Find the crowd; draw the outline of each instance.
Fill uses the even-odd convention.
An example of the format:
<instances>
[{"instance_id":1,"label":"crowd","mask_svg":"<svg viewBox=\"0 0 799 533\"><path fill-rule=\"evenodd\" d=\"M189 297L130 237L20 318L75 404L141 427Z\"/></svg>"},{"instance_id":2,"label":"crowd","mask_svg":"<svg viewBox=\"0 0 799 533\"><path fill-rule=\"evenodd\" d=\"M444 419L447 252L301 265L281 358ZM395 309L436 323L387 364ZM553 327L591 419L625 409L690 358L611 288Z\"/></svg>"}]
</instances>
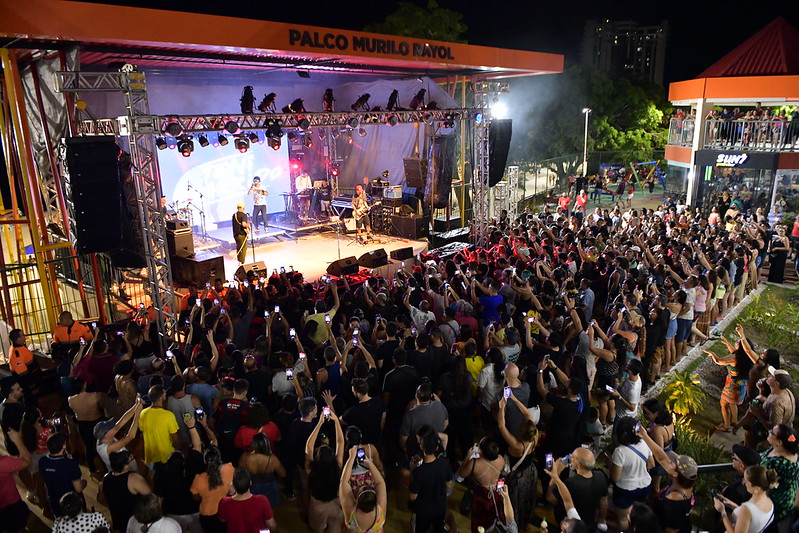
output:
<instances>
[{"instance_id":1,"label":"crowd","mask_svg":"<svg viewBox=\"0 0 799 533\"><path fill-rule=\"evenodd\" d=\"M487 249L466 249L446 261L424 255L406 263L390 278L373 275L358 282L327 277L308 283L299 272L247 273L247 279L192 287L181 303L181 341L162 351L155 324L144 310L124 327L86 327L64 312L54 342L71 421L43 417L36 404L37 373L22 331L12 330L10 361L15 377L3 383L0 417L8 454L0 458L0 523L7 530L21 530L29 511L12 480L16 471L29 489L28 502L50 509L58 532L91 532L103 527L126 532L258 532L281 529L274 512L295 505L312 532L378 533L400 514L389 506L389 489L401 493L417 533L457 529L448 505L455 483L467 486L459 507L470 516L472 532L555 528L535 517L538 505L551 506L563 532L607 531L610 510L620 531L690 532L698 469L695 459L680 454L672 415L658 399L643 400L643 394L695 346L714 338L712 327L758 283L763 258L784 242L785 230L725 211L724 218L667 202L656 209L585 209L585 204L569 203L494 221ZM737 340L724 339L731 356L713 360L728 370L720 405L724 418L719 430L745 430L747 443L732 450L737 480L714 495L719 531L785 533L795 526L799 469L791 379L775 349L758 352L739 329ZM85 508L80 464L68 452L67 427L76 427L83 446L72 447L92 471L105 472L98 496L108 507L110 520ZM36 501L38 483L47 497ZM601 438L611 435L609 451Z\"/></svg>"}]
</instances>

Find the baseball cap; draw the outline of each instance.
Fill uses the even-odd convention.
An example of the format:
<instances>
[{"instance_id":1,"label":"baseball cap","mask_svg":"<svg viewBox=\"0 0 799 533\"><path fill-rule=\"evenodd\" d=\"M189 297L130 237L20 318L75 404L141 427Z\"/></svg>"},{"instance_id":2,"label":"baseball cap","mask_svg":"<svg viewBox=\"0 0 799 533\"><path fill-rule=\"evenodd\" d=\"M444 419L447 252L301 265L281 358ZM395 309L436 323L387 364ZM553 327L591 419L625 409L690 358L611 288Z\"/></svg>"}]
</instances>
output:
<instances>
[{"instance_id":1,"label":"baseball cap","mask_svg":"<svg viewBox=\"0 0 799 533\"><path fill-rule=\"evenodd\" d=\"M774 376L785 375L789 375L789 374L786 370L782 369L777 369L769 364L768 368L768 372L772 375Z\"/></svg>"},{"instance_id":2,"label":"baseball cap","mask_svg":"<svg viewBox=\"0 0 799 533\"><path fill-rule=\"evenodd\" d=\"M239 202L236 204L237 208L244 208L245 206L246 205L242 202Z\"/></svg>"},{"instance_id":3,"label":"baseball cap","mask_svg":"<svg viewBox=\"0 0 799 533\"><path fill-rule=\"evenodd\" d=\"M640 253L641 252L641 248L636 245L633 246L629 248L632 251Z\"/></svg>"},{"instance_id":4,"label":"baseball cap","mask_svg":"<svg viewBox=\"0 0 799 533\"><path fill-rule=\"evenodd\" d=\"M679 455L672 451L666 453L669 458L675 465L677 472L687 479L695 479L698 473L698 468L694 459L685 455Z\"/></svg>"},{"instance_id":5,"label":"baseball cap","mask_svg":"<svg viewBox=\"0 0 799 533\"><path fill-rule=\"evenodd\" d=\"M780 386L780 387L784 389L790 387L792 380L790 374L786 370L782 369L777 369L770 365L768 368L769 373L772 375Z\"/></svg>"},{"instance_id":6,"label":"baseball cap","mask_svg":"<svg viewBox=\"0 0 799 533\"><path fill-rule=\"evenodd\" d=\"M740 444L735 444L732 448L733 454L746 466L760 465L761 460L760 455L753 449L747 446Z\"/></svg>"},{"instance_id":7,"label":"baseball cap","mask_svg":"<svg viewBox=\"0 0 799 533\"><path fill-rule=\"evenodd\" d=\"M110 431L114 428L115 424L115 419L109 419L111 420L102 421L96 424L93 431L93 435L97 441L101 441L106 435Z\"/></svg>"}]
</instances>

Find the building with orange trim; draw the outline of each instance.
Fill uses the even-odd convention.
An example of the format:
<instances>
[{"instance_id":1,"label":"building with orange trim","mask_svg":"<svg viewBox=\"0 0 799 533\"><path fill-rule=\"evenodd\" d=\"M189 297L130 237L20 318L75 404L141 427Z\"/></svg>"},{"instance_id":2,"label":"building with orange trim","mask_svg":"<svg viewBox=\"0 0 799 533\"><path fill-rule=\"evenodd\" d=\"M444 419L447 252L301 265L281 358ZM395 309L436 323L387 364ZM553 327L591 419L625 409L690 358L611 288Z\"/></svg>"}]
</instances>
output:
<instances>
[{"instance_id":1,"label":"building with orange trim","mask_svg":"<svg viewBox=\"0 0 799 533\"><path fill-rule=\"evenodd\" d=\"M796 202L792 210L799 210L799 81L799 31L779 17L707 69L695 79L669 84L669 100L676 106L690 109L672 119L665 155L668 165L668 193L685 195L689 205L709 207L724 189L749 200L752 208L763 207L766 214L779 196ZM763 114L769 108L777 113Z\"/></svg>"}]
</instances>

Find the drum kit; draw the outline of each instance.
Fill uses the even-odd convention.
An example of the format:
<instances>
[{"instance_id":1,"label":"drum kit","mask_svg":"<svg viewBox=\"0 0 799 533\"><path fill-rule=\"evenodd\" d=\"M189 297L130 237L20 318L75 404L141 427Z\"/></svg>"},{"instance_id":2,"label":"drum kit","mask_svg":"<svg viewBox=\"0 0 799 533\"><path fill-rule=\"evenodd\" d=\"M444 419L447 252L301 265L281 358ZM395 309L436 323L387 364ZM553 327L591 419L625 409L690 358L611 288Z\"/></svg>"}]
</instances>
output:
<instances>
[{"instance_id":1,"label":"drum kit","mask_svg":"<svg viewBox=\"0 0 799 533\"><path fill-rule=\"evenodd\" d=\"M167 208L166 215L168 219L179 220L183 220L187 222L189 226L194 226L194 209L198 209L193 204L193 199L188 199L184 201L178 200L172 203L167 203Z\"/></svg>"}]
</instances>

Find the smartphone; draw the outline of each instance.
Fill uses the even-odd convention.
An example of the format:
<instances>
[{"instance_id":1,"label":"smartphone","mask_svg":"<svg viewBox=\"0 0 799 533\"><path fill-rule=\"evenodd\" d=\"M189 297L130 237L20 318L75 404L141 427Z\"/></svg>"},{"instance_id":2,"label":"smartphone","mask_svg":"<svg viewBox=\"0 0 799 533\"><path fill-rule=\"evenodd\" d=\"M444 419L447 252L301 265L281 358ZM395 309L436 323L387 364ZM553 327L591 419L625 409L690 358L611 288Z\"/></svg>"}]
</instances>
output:
<instances>
[{"instance_id":1,"label":"smartphone","mask_svg":"<svg viewBox=\"0 0 799 533\"><path fill-rule=\"evenodd\" d=\"M304 352L299 352L299 358L300 360L304 360L306 357L306 353Z\"/></svg>"},{"instance_id":2,"label":"smartphone","mask_svg":"<svg viewBox=\"0 0 799 533\"><path fill-rule=\"evenodd\" d=\"M289 271L292 272L294 272L294 268L291 264L289 267Z\"/></svg>"},{"instance_id":3,"label":"smartphone","mask_svg":"<svg viewBox=\"0 0 799 533\"><path fill-rule=\"evenodd\" d=\"M352 345L355 347L357 347L359 343L359 341L358 337L353 337L352 340Z\"/></svg>"},{"instance_id":4,"label":"smartphone","mask_svg":"<svg viewBox=\"0 0 799 533\"><path fill-rule=\"evenodd\" d=\"M123 336L125 332L123 331L117 331L117 333L119 336ZM188 318L186 321L187 325L189 322Z\"/></svg>"},{"instance_id":5,"label":"smartphone","mask_svg":"<svg viewBox=\"0 0 799 533\"><path fill-rule=\"evenodd\" d=\"M553 456L553 454L549 453L545 455L545 469L548 470L552 470L554 461Z\"/></svg>"},{"instance_id":6,"label":"smartphone","mask_svg":"<svg viewBox=\"0 0 799 533\"><path fill-rule=\"evenodd\" d=\"M532 324L533 322L534 324L535 319L534 317L528 317L528 322Z\"/></svg>"},{"instance_id":7,"label":"smartphone","mask_svg":"<svg viewBox=\"0 0 799 533\"><path fill-rule=\"evenodd\" d=\"M143 310L144 308L145 310L145 305L144 303L140 303L139 305L139 309Z\"/></svg>"},{"instance_id":8,"label":"smartphone","mask_svg":"<svg viewBox=\"0 0 799 533\"><path fill-rule=\"evenodd\" d=\"M355 337L359 336L360 331L358 327L355 327L353 331L353 336Z\"/></svg>"},{"instance_id":9,"label":"smartphone","mask_svg":"<svg viewBox=\"0 0 799 533\"><path fill-rule=\"evenodd\" d=\"M331 322L331 318L330 314L326 314L324 319L327 324L329 324Z\"/></svg>"},{"instance_id":10,"label":"smartphone","mask_svg":"<svg viewBox=\"0 0 799 533\"><path fill-rule=\"evenodd\" d=\"M416 336L418 331L416 327L412 327L411 330L411 332L412 336Z\"/></svg>"},{"instance_id":11,"label":"smartphone","mask_svg":"<svg viewBox=\"0 0 799 533\"><path fill-rule=\"evenodd\" d=\"M287 368L285 372L288 380L293 380L294 378L293 373L293 369L291 368Z\"/></svg>"},{"instance_id":12,"label":"smartphone","mask_svg":"<svg viewBox=\"0 0 799 533\"><path fill-rule=\"evenodd\" d=\"M249 285L249 282L246 280L243 281L243 285L246 289Z\"/></svg>"},{"instance_id":13,"label":"smartphone","mask_svg":"<svg viewBox=\"0 0 799 533\"><path fill-rule=\"evenodd\" d=\"M226 310L223 308L220 309L220 314L224 315L225 313L226 315Z\"/></svg>"},{"instance_id":14,"label":"smartphone","mask_svg":"<svg viewBox=\"0 0 799 533\"><path fill-rule=\"evenodd\" d=\"M506 400L510 398L511 394L511 387L504 387L504 397Z\"/></svg>"},{"instance_id":15,"label":"smartphone","mask_svg":"<svg viewBox=\"0 0 799 533\"><path fill-rule=\"evenodd\" d=\"M196 407L195 410L195 417L199 419L203 417L204 415L204 411L202 407Z\"/></svg>"},{"instance_id":16,"label":"smartphone","mask_svg":"<svg viewBox=\"0 0 799 533\"><path fill-rule=\"evenodd\" d=\"M270 314L268 310L265 310L264 313L264 317L268 319L270 316Z\"/></svg>"},{"instance_id":17,"label":"smartphone","mask_svg":"<svg viewBox=\"0 0 799 533\"><path fill-rule=\"evenodd\" d=\"M96 329L97 328L97 324L96 322L92 322L92 329Z\"/></svg>"},{"instance_id":18,"label":"smartphone","mask_svg":"<svg viewBox=\"0 0 799 533\"><path fill-rule=\"evenodd\" d=\"M198 307L200 307L202 304L202 302L200 298L197 298L196 301L195 305Z\"/></svg>"},{"instance_id":19,"label":"smartphone","mask_svg":"<svg viewBox=\"0 0 799 533\"><path fill-rule=\"evenodd\" d=\"M358 463L362 463L366 457L366 454L364 449L363 448L359 448L356 453L356 459Z\"/></svg>"},{"instance_id":20,"label":"smartphone","mask_svg":"<svg viewBox=\"0 0 799 533\"><path fill-rule=\"evenodd\" d=\"M170 350L166 350L166 358L169 360L171 360L174 356L173 352Z\"/></svg>"},{"instance_id":21,"label":"smartphone","mask_svg":"<svg viewBox=\"0 0 799 533\"><path fill-rule=\"evenodd\" d=\"M207 288L205 289L210 289L211 286L210 282L206 282L205 286Z\"/></svg>"},{"instance_id":22,"label":"smartphone","mask_svg":"<svg viewBox=\"0 0 799 533\"><path fill-rule=\"evenodd\" d=\"M545 354L543 360L544 362L548 364L551 358L549 354Z\"/></svg>"},{"instance_id":23,"label":"smartphone","mask_svg":"<svg viewBox=\"0 0 799 533\"><path fill-rule=\"evenodd\" d=\"M718 493L716 489L714 488L715 489L711 489L711 494L713 499L719 498L718 497Z\"/></svg>"},{"instance_id":24,"label":"smartphone","mask_svg":"<svg viewBox=\"0 0 799 533\"><path fill-rule=\"evenodd\" d=\"M612 393L615 392L615 389L609 385L606 385L605 388L608 392Z\"/></svg>"},{"instance_id":25,"label":"smartphone","mask_svg":"<svg viewBox=\"0 0 799 533\"><path fill-rule=\"evenodd\" d=\"M85 339L86 338L82 337L81 336L79 340L81 345L85 345L86 343Z\"/></svg>"},{"instance_id":26,"label":"smartphone","mask_svg":"<svg viewBox=\"0 0 799 533\"><path fill-rule=\"evenodd\" d=\"M627 312L627 308L626 307L622 307L620 310L621 313L623 313Z\"/></svg>"},{"instance_id":27,"label":"smartphone","mask_svg":"<svg viewBox=\"0 0 799 533\"><path fill-rule=\"evenodd\" d=\"M497 481L496 486L496 490L501 493L502 492L503 492L505 486L505 482L504 479L500 478Z\"/></svg>"},{"instance_id":28,"label":"smartphone","mask_svg":"<svg viewBox=\"0 0 799 533\"><path fill-rule=\"evenodd\" d=\"M218 299L214 299L213 304L214 302L214 306L219 306L219 302L220 303Z\"/></svg>"},{"instance_id":29,"label":"smartphone","mask_svg":"<svg viewBox=\"0 0 799 533\"><path fill-rule=\"evenodd\" d=\"M280 273L282 274L286 272L286 271L285 267L282 267L281 265L280 269Z\"/></svg>"},{"instance_id":30,"label":"smartphone","mask_svg":"<svg viewBox=\"0 0 799 533\"><path fill-rule=\"evenodd\" d=\"M405 268L405 261L402 261L401 264L401 268Z\"/></svg>"},{"instance_id":31,"label":"smartphone","mask_svg":"<svg viewBox=\"0 0 799 533\"><path fill-rule=\"evenodd\" d=\"M187 420L192 417L192 414L188 412L184 413L183 412L183 416L184 420Z\"/></svg>"},{"instance_id":32,"label":"smartphone","mask_svg":"<svg viewBox=\"0 0 799 533\"><path fill-rule=\"evenodd\" d=\"M376 324L381 322L381 316L382 315L378 314L376 316Z\"/></svg>"},{"instance_id":33,"label":"smartphone","mask_svg":"<svg viewBox=\"0 0 799 533\"><path fill-rule=\"evenodd\" d=\"M276 313L280 313L280 307L279 305L275 305L274 308L274 312Z\"/></svg>"},{"instance_id":34,"label":"smartphone","mask_svg":"<svg viewBox=\"0 0 799 533\"><path fill-rule=\"evenodd\" d=\"M259 529L259 533L271 533L270 529L269 528Z\"/></svg>"},{"instance_id":35,"label":"smartphone","mask_svg":"<svg viewBox=\"0 0 799 533\"><path fill-rule=\"evenodd\" d=\"M323 415L327 420L330 416L330 407L328 406L324 406L323 409Z\"/></svg>"},{"instance_id":36,"label":"smartphone","mask_svg":"<svg viewBox=\"0 0 799 533\"><path fill-rule=\"evenodd\" d=\"M476 444L472 449L471 458L472 459L478 459L480 456L480 452L479 445Z\"/></svg>"},{"instance_id":37,"label":"smartphone","mask_svg":"<svg viewBox=\"0 0 799 533\"><path fill-rule=\"evenodd\" d=\"M294 340L296 337L296 331L294 328L290 328L289 333L291 339Z\"/></svg>"},{"instance_id":38,"label":"smartphone","mask_svg":"<svg viewBox=\"0 0 799 533\"><path fill-rule=\"evenodd\" d=\"M640 421L636 423L634 430L635 434L638 434L642 429L642 425Z\"/></svg>"},{"instance_id":39,"label":"smartphone","mask_svg":"<svg viewBox=\"0 0 799 533\"><path fill-rule=\"evenodd\" d=\"M561 460L564 465L569 466L571 462L571 454L567 454L569 455L564 456Z\"/></svg>"}]
</instances>

